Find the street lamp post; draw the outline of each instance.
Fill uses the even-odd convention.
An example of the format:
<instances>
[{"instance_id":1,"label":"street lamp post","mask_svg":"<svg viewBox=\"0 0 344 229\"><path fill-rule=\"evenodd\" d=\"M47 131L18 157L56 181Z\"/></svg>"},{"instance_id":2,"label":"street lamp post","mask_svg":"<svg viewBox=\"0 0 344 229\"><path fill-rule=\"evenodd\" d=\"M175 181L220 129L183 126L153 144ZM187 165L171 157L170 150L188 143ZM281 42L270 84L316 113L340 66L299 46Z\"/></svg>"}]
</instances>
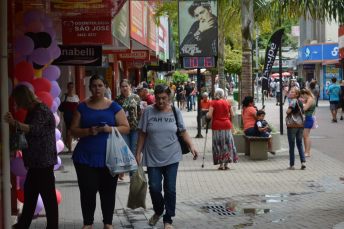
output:
<instances>
[{"instance_id":1,"label":"street lamp post","mask_svg":"<svg viewBox=\"0 0 344 229\"><path fill-rule=\"evenodd\" d=\"M257 84L256 88L257 98L257 103L259 102L259 98L258 83L258 42L259 34L258 36L259 32L257 25L256 28L256 70L257 68L256 77L256 86Z\"/></svg>"}]
</instances>

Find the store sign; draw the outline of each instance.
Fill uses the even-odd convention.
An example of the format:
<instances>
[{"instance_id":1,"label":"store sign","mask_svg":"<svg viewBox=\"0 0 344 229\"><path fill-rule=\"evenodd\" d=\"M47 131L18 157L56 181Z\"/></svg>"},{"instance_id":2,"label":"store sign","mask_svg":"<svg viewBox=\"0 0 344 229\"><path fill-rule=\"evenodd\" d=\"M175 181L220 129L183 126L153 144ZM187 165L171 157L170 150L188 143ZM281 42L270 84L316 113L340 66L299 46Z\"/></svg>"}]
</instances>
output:
<instances>
[{"instance_id":1,"label":"store sign","mask_svg":"<svg viewBox=\"0 0 344 229\"><path fill-rule=\"evenodd\" d=\"M118 60L134 61L137 60L148 60L150 59L149 50L141 50L139 51L132 51L132 53L122 53L118 54Z\"/></svg>"},{"instance_id":2,"label":"store sign","mask_svg":"<svg viewBox=\"0 0 344 229\"><path fill-rule=\"evenodd\" d=\"M342 70L341 68L337 68L333 65L325 65L327 66L323 66L323 74L324 84L323 99L329 99L329 95L326 94L328 88L332 83L331 79L335 77L336 79L337 77L337 84L339 84L341 82L342 78Z\"/></svg>"},{"instance_id":3,"label":"store sign","mask_svg":"<svg viewBox=\"0 0 344 229\"><path fill-rule=\"evenodd\" d=\"M109 82L109 85L108 85L112 91L113 89L113 75L112 66L110 66L106 69L105 70L105 80Z\"/></svg>"},{"instance_id":4,"label":"store sign","mask_svg":"<svg viewBox=\"0 0 344 229\"><path fill-rule=\"evenodd\" d=\"M168 44L167 31L163 26L164 25L160 25L158 31L158 36L159 54L159 59L164 61L165 63L167 60L167 48Z\"/></svg>"},{"instance_id":5,"label":"store sign","mask_svg":"<svg viewBox=\"0 0 344 229\"><path fill-rule=\"evenodd\" d=\"M155 38L156 30L156 25L154 21L154 9L148 1L130 1L130 36L137 41L153 50L157 49L156 48L156 36Z\"/></svg>"},{"instance_id":6,"label":"store sign","mask_svg":"<svg viewBox=\"0 0 344 229\"><path fill-rule=\"evenodd\" d=\"M344 58L344 26L340 28L339 27L338 36L339 36L338 40L339 44L338 43L339 53L339 58L342 59Z\"/></svg>"},{"instance_id":7,"label":"store sign","mask_svg":"<svg viewBox=\"0 0 344 229\"><path fill-rule=\"evenodd\" d=\"M303 66L303 70L315 70L315 64L304 64Z\"/></svg>"},{"instance_id":8,"label":"store sign","mask_svg":"<svg viewBox=\"0 0 344 229\"><path fill-rule=\"evenodd\" d=\"M112 5L111 0L98 0L94 1L86 0L71 0L55 0L53 1L49 1L50 8L51 12L55 12L62 13L60 12L69 13L75 13L96 14L102 14L102 15L106 14L110 16L112 11ZM117 10L121 9L117 6Z\"/></svg>"},{"instance_id":9,"label":"store sign","mask_svg":"<svg viewBox=\"0 0 344 229\"><path fill-rule=\"evenodd\" d=\"M52 65L65 65L86 66L102 66L102 46L65 46L59 45L59 46L61 50L61 55L57 59L52 62Z\"/></svg>"},{"instance_id":10,"label":"store sign","mask_svg":"<svg viewBox=\"0 0 344 229\"><path fill-rule=\"evenodd\" d=\"M140 68L144 66L144 61L140 60L136 60L138 61L134 61L133 64L135 68Z\"/></svg>"},{"instance_id":11,"label":"store sign","mask_svg":"<svg viewBox=\"0 0 344 229\"><path fill-rule=\"evenodd\" d=\"M120 11L113 20L112 26L113 28L113 36L114 36L125 45L128 47L130 47L130 40L129 31L130 27L129 22L129 2L126 2L125 4Z\"/></svg>"},{"instance_id":12,"label":"store sign","mask_svg":"<svg viewBox=\"0 0 344 229\"><path fill-rule=\"evenodd\" d=\"M178 1L179 33L179 57L214 57L218 56L218 32L217 5L217 1Z\"/></svg>"},{"instance_id":13,"label":"store sign","mask_svg":"<svg viewBox=\"0 0 344 229\"><path fill-rule=\"evenodd\" d=\"M299 48L298 53L298 59L299 63L303 62L304 61L310 61L308 62L315 61L323 61L334 60L339 58L339 51L338 44L334 43L331 43L327 44L313 44L305 45Z\"/></svg>"},{"instance_id":14,"label":"store sign","mask_svg":"<svg viewBox=\"0 0 344 229\"><path fill-rule=\"evenodd\" d=\"M95 18L89 17L85 18L81 17L73 17L71 18L62 18L62 41L63 45L108 45L112 44L111 23L111 17Z\"/></svg>"},{"instance_id":15,"label":"store sign","mask_svg":"<svg viewBox=\"0 0 344 229\"><path fill-rule=\"evenodd\" d=\"M150 56L150 60L146 60L145 62L145 66L159 66L159 58L158 58L154 56Z\"/></svg>"}]
</instances>

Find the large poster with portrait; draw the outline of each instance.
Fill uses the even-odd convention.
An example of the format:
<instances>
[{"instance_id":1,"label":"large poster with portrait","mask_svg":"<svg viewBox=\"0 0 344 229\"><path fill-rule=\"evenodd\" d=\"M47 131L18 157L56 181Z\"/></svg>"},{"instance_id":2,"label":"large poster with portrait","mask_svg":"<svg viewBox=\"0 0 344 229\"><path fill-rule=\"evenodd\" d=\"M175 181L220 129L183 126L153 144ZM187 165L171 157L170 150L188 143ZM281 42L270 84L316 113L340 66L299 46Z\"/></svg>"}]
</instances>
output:
<instances>
[{"instance_id":1,"label":"large poster with portrait","mask_svg":"<svg viewBox=\"0 0 344 229\"><path fill-rule=\"evenodd\" d=\"M217 8L217 1L178 1L179 29L179 57L190 57L194 56L203 57L214 57L218 56L218 31Z\"/></svg>"}]
</instances>

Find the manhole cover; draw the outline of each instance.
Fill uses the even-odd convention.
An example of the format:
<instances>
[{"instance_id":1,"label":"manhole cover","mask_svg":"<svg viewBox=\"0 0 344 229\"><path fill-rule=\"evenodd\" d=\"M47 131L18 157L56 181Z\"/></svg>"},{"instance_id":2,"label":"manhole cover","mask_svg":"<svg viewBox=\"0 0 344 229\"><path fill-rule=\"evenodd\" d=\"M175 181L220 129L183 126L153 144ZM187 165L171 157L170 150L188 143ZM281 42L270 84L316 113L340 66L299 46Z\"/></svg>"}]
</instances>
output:
<instances>
[{"instance_id":1,"label":"manhole cover","mask_svg":"<svg viewBox=\"0 0 344 229\"><path fill-rule=\"evenodd\" d=\"M222 205L209 205L207 206L201 206L201 209L208 211L209 213L213 213L220 216L229 216L236 215L236 213L235 213L224 206Z\"/></svg>"},{"instance_id":2,"label":"manhole cover","mask_svg":"<svg viewBox=\"0 0 344 229\"><path fill-rule=\"evenodd\" d=\"M324 139L327 137L325 136L310 136L311 139Z\"/></svg>"}]
</instances>

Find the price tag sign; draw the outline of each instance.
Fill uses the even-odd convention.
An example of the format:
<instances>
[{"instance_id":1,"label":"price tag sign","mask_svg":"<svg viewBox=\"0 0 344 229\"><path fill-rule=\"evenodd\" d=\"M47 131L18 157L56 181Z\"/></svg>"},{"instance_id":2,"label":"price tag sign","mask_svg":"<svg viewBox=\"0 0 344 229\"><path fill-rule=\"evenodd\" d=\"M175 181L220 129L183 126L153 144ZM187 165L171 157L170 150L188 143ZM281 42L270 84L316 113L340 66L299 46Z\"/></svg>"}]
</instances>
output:
<instances>
[{"instance_id":1,"label":"price tag sign","mask_svg":"<svg viewBox=\"0 0 344 229\"><path fill-rule=\"evenodd\" d=\"M215 62L215 58L213 57L184 57L183 60L183 67L186 68L193 68L191 69L200 68L213 68L216 66Z\"/></svg>"}]
</instances>

